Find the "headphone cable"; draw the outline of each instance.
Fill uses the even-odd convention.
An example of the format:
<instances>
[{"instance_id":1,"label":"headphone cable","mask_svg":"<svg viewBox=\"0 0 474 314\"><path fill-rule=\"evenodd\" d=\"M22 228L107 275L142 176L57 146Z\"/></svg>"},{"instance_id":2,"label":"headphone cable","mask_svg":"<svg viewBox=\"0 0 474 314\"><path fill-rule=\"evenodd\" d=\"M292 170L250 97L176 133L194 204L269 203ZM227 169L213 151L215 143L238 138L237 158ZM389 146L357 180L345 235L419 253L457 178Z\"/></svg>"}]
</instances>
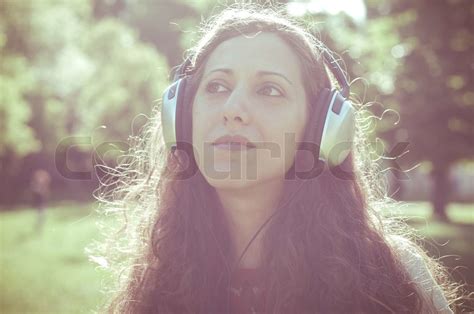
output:
<instances>
[{"instance_id":1,"label":"headphone cable","mask_svg":"<svg viewBox=\"0 0 474 314\"><path fill-rule=\"evenodd\" d=\"M297 194L301 189L303 186L304 182L300 181L299 185L295 190L292 196L286 200L284 204L279 206L278 206L276 210L272 214L259 228L255 234L253 236L241 254L237 262L232 269L229 276L229 281L232 277L233 273L237 270L240 263L246 252L255 239L265 226L276 214L281 213L282 209L283 208L288 205L289 202L294 199ZM230 299L230 289L228 289L227 294L227 313L229 313ZM229 284L227 288L230 288Z\"/></svg>"}]
</instances>

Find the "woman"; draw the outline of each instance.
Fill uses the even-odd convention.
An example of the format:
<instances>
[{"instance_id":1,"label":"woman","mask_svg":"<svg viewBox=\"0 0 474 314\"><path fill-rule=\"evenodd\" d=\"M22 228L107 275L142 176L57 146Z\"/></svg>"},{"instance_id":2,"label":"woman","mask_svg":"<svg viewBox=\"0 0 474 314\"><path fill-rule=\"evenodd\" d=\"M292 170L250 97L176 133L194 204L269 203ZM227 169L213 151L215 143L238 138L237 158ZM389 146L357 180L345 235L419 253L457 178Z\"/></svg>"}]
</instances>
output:
<instances>
[{"instance_id":1,"label":"woman","mask_svg":"<svg viewBox=\"0 0 474 314\"><path fill-rule=\"evenodd\" d=\"M331 144L332 152L324 151L327 138L321 128L321 118L329 114L320 108L331 100L331 90L339 83L345 85L327 49L302 27L275 11L254 7L225 10L209 22L196 46L191 50L187 63L179 69L177 79L187 77L185 95L176 87L166 90L162 111L168 110L177 92L183 97L176 114L184 120L157 113L144 134L145 147L136 148L111 202L105 203L107 210L124 213L125 229L111 235L112 265L122 266L119 286L109 307L110 312L145 313L369 313L401 312L452 313L449 307L454 294L440 281L444 278L438 266L404 236L404 229L379 217L377 213L387 203L368 156L361 108L350 116L356 125L352 146ZM344 99L348 90L341 90L337 97L342 99L337 110L352 110ZM169 139L180 139L170 149Z\"/></svg>"}]
</instances>

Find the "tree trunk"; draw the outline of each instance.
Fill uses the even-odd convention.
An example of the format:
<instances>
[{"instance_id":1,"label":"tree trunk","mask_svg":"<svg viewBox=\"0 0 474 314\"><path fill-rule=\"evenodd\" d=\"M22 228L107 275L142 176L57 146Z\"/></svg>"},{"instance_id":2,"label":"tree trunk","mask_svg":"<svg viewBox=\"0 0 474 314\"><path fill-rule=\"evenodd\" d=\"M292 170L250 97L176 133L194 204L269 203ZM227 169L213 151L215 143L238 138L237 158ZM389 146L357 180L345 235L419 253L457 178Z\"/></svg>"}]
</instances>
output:
<instances>
[{"instance_id":1,"label":"tree trunk","mask_svg":"<svg viewBox=\"0 0 474 314\"><path fill-rule=\"evenodd\" d=\"M446 208L448 203L450 191L449 176L449 166L439 166L433 165L433 169L431 173L433 182L432 196L431 200L434 212L433 211L434 217L443 221L450 221L446 213Z\"/></svg>"}]
</instances>

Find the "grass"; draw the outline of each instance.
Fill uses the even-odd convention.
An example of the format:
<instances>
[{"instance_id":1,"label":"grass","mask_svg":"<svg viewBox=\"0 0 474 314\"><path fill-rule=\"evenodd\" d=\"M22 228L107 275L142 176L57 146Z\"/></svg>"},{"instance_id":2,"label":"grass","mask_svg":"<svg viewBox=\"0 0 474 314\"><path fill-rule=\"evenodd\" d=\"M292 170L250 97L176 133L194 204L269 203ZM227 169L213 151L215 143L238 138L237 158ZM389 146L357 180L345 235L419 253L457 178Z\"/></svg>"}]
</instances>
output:
<instances>
[{"instance_id":1,"label":"grass","mask_svg":"<svg viewBox=\"0 0 474 314\"><path fill-rule=\"evenodd\" d=\"M61 204L48 209L43 230L40 234L35 231L36 211L27 208L0 213L0 313L85 313L94 311L101 302L100 283L103 277L99 269L89 262L84 250L85 246L98 236L91 204ZM442 263L451 269L456 280L470 283L469 290L474 292L474 251L471 246L474 241L474 206L470 204L452 204L448 209L448 215L454 223L448 224L431 220L429 203L409 203L396 214L407 216L409 223L417 228L426 241L426 247L434 257L448 256L441 259Z\"/></svg>"},{"instance_id":2,"label":"grass","mask_svg":"<svg viewBox=\"0 0 474 314\"><path fill-rule=\"evenodd\" d=\"M23 210L1 213L0 218L1 255L0 260L0 291L1 295L0 304L0 313L23 313L27 312L58 313L80 313L93 311L101 300L100 287L101 275L88 260L84 249L97 234L94 222L90 215L91 211L91 205L82 205L74 204L60 206L48 209L44 226L41 233L37 233L35 229L36 221L36 213L32 210Z\"/></svg>"}]
</instances>

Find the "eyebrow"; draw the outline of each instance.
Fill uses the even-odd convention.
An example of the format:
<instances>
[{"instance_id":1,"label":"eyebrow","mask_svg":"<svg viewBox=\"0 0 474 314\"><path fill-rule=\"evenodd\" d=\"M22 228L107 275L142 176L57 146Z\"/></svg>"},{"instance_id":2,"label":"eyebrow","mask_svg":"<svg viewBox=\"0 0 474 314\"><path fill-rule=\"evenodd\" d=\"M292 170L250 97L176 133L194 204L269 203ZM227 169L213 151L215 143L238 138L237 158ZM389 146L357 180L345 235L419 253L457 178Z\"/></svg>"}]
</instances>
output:
<instances>
[{"instance_id":1,"label":"eyebrow","mask_svg":"<svg viewBox=\"0 0 474 314\"><path fill-rule=\"evenodd\" d=\"M271 71L258 71L256 76L274 75L278 76L282 78L287 81L290 85L293 85L293 83L284 75L280 73ZM231 74L234 72L230 69L226 68L217 68L219 69L215 69L208 72L205 76L206 77L211 74L211 73L220 71L230 75Z\"/></svg>"}]
</instances>

